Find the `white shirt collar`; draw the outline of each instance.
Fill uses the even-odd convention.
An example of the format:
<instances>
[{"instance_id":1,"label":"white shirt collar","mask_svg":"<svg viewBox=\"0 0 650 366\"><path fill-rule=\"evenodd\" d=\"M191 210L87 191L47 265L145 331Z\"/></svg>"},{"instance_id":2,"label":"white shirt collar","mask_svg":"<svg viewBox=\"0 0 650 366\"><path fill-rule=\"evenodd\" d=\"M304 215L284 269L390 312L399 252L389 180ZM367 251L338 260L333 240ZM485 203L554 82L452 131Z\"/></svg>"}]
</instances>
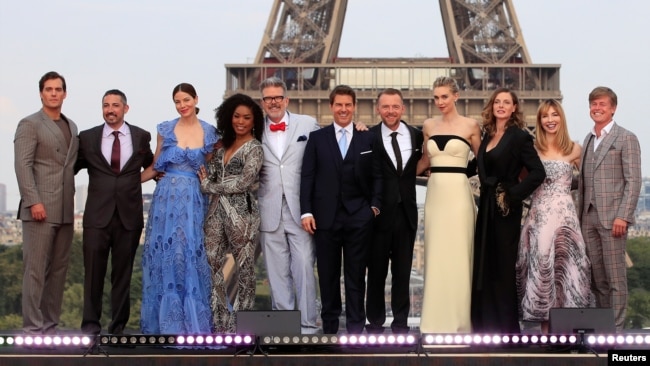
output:
<instances>
[{"instance_id":1,"label":"white shirt collar","mask_svg":"<svg viewBox=\"0 0 650 366\"><path fill-rule=\"evenodd\" d=\"M386 137L390 137L390 136L394 131L389 128L382 122L381 125L381 132L382 136ZM398 135L405 135L407 132L407 128L404 122L400 120L400 123L396 131L397 133L398 131Z\"/></svg>"},{"instance_id":2,"label":"white shirt collar","mask_svg":"<svg viewBox=\"0 0 650 366\"><path fill-rule=\"evenodd\" d=\"M601 129L601 134L600 138L604 137L605 136L610 133L615 121L612 119L610 122ZM591 132L595 137L599 137L596 134L595 128L593 127L592 127Z\"/></svg>"},{"instance_id":3,"label":"white shirt collar","mask_svg":"<svg viewBox=\"0 0 650 366\"><path fill-rule=\"evenodd\" d=\"M353 122L344 127L342 127L335 123L334 122L335 132L337 135L341 129L345 129L350 135L352 135L354 127L354 122Z\"/></svg>"},{"instance_id":4,"label":"white shirt collar","mask_svg":"<svg viewBox=\"0 0 650 366\"><path fill-rule=\"evenodd\" d=\"M285 122L285 126L288 127L289 125L289 118L288 113L286 110L285 113L281 120L277 123ZM275 123L269 119L267 115L267 118L269 124Z\"/></svg>"}]
</instances>

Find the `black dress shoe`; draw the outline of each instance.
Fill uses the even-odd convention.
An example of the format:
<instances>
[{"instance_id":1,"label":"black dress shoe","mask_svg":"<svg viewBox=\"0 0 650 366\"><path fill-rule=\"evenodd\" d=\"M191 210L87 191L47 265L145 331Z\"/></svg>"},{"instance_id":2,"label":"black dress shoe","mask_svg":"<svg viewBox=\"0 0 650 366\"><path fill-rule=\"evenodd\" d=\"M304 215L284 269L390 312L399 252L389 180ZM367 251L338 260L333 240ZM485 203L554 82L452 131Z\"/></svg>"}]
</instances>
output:
<instances>
[{"instance_id":1,"label":"black dress shoe","mask_svg":"<svg viewBox=\"0 0 650 366\"><path fill-rule=\"evenodd\" d=\"M384 331L384 327L371 324L366 324L365 327L367 333L370 334L382 334Z\"/></svg>"},{"instance_id":2,"label":"black dress shoe","mask_svg":"<svg viewBox=\"0 0 650 366\"><path fill-rule=\"evenodd\" d=\"M411 328L406 327L392 326L391 329L393 334L405 334L409 333L410 329Z\"/></svg>"}]
</instances>

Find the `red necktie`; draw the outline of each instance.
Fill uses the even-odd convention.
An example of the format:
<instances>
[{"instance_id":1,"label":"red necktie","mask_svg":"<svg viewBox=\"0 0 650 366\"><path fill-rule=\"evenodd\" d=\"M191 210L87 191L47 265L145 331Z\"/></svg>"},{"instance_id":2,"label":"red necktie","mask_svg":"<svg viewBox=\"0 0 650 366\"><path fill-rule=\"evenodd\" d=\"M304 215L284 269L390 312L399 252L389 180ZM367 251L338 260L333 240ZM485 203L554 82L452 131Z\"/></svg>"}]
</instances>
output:
<instances>
[{"instance_id":1,"label":"red necktie","mask_svg":"<svg viewBox=\"0 0 650 366\"><path fill-rule=\"evenodd\" d=\"M274 132L279 131L285 131L286 126L285 122L280 122L282 123L271 123L270 126L270 131Z\"/></svg>"},{"instance_id":2,"label":"red necktie","mask_svg":"<svg viewBox=\"0 0 650 366\"><path fill-rule=\"evenodd\" d=\"M119 137L119 131L115 131L111 133L114 135L114 139L112 147L111 156L111 168L117 175L120 171L120 161L121 149Z\"/></svg>"}]
</instances>

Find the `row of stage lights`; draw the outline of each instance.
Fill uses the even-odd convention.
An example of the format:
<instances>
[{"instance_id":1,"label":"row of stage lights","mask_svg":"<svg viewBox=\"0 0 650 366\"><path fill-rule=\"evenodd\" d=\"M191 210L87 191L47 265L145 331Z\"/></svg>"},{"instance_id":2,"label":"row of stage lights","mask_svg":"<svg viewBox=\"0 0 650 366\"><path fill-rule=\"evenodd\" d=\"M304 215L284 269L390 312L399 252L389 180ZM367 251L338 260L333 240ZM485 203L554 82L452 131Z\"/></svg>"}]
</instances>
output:
<instances>
[{"instance_id":1,"label":"row of stage lights","mask_svg":"<svg viewBox=\"0 0 650 366\"><path fill-rule=\"evenodd\" d=\"M335 345L380 346L384 345L395 346L410 346L420 344L424 346L454 346L463 345L467 346L530 345L552 345L565 346L586 345L591 347L632 346L650 347L650 334L600 334L532 335L491 335L469 334L423 334L419 336L414 334L360 335L268 335L257 337L253 335L234 335L230 334L218 335L137 335L102 335L96 338L84 335L56 336L6 335L0 337L0 346L53 347L59 348L100 345L126 346L245 346L258 344L279 346L306 345Z\"/></svg>"}]
</instances>

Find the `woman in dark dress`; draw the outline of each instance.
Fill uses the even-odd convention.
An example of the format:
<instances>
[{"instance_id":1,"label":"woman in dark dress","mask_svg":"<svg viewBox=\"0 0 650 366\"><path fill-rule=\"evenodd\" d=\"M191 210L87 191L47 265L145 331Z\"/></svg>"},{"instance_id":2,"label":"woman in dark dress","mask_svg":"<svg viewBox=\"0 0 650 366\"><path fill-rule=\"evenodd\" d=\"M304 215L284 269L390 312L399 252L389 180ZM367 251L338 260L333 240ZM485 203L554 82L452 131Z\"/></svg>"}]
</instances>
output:
<instances>
[{"instance_id":1,"label":"woman in dark dress","mask_svg":"<svg viewBox=\"0 0 650 366\"><path fill-rule=\"evenodd\" d=\"M545 170L534 147L532 136L526 131L517 96L510 90L502 88L494 92L482 112L484 133L477 157L478 171L481 187L479 208L476 227L473 270L471 315L473 331L479 333L494 333L511 334L520 332L518 309L515 265L517 260L522 214L522 202L545 180Z\"/></svg>"}]
</instances>

